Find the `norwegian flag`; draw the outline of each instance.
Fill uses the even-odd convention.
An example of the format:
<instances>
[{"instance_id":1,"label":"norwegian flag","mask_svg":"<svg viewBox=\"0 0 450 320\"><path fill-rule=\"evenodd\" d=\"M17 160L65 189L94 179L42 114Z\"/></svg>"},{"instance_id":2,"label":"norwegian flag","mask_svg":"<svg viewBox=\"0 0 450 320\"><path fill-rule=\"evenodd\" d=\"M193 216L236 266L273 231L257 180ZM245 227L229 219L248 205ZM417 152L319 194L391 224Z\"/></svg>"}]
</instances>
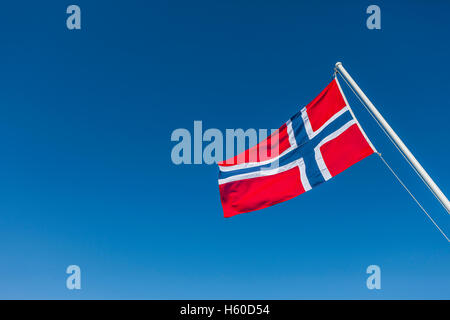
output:
<instances>
[{"instance_id":1,"label":"norwegian flag","mask_svg":"<svg viewBox=\"0 0 450 320\"><path fill-rule=\"evenodd\" d=\"M350 108L336 77L315 99L285 123L274 133L265 140L253 147L234 157L219 163L219 185L221 200L225 217L229 217L239 214L265 208L293 198L328 180L376 151L356 119Z\"/></svg>"}]
</instances>

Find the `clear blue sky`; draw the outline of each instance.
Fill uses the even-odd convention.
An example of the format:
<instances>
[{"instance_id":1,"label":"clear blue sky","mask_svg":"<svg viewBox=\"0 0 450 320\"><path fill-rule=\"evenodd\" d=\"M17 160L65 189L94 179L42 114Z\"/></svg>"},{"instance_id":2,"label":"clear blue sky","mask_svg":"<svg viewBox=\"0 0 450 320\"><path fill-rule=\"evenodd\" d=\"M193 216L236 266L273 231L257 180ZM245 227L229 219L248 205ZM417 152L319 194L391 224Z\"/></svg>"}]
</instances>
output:
<instances>
[{"instance_id":1,"label":"clear blue sky","mask_svg":"<svg viewBox=\"0 0 450 320\"><path fill-rule=\"evenodd\" d=\"M70 1L5 2L0 18L1 62L0 91L0 298L32 298L89 299L98 298L203 299L402 298L450 298L450 246L376 157L371 156L323 185L295 199L255 213L224 219L219 198L216 166L175 166L171 161L171 132L177 128L193 128L193 120L202 120L204 128L276 128L316 96L330 80L335 62L340 60L445 192L450 195L449 143L450 89L449 3L445 1L340 1L120 1ZM397 170L440 225L450 234L450 218L409 168L344 85L348 100L373 142ZM66 6L77 3L82 9L82 31L69 31L66 27ZM68 291L65 286L67 265L80 265L82 273L82 291ZM373 263L382 267L382 291L367 290L365 269ZM381 6L382 30L372 31L365 27L366 9L371 3Z\"/></svg>"}]
</instances>

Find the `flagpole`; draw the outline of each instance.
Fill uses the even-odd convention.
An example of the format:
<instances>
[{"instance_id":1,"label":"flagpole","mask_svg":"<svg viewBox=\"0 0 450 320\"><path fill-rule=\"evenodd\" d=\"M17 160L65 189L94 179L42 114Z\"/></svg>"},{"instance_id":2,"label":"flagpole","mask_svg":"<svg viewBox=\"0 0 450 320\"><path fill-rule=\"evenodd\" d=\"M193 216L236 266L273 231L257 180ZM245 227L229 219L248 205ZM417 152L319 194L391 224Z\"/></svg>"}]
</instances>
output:
<instances>
[{"instance_id":1,"label":"flagpole","mask_svg":"<svg viewBox=\"0 0 450 320\"><path fill-rule=\"evenodd\" d=\"M450 203L447 198L410 151L376 108L345 69L340 61L336 63L336 68L363 101L380 124L384 128L386 132L401 151L406 157L426 184L441 203L449 215L450 213Z\"/></svg>"}]
</instances>

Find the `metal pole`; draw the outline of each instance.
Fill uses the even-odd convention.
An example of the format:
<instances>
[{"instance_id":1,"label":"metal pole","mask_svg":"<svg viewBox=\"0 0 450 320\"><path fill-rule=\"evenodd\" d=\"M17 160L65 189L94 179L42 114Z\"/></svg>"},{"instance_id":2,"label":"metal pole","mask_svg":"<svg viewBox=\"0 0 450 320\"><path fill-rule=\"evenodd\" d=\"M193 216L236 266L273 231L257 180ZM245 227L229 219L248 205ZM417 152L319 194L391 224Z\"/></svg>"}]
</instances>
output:
<instances>
[{"instance_id":1,"label":"metal pole","mask_svg":"<svg viewBox=\"0 0 450 320\"><path fill-rule=\"evenodd\" d=\"M431 178L402 141L372 103L367 97L357 84L344 68L341 62L336 62L336 68L352 87L363 101L386 131L388 134L414 167L433 193L441 203L446 210L449 215L450 213L450 202L440 189Z\"/></svg>"}]
</instances>

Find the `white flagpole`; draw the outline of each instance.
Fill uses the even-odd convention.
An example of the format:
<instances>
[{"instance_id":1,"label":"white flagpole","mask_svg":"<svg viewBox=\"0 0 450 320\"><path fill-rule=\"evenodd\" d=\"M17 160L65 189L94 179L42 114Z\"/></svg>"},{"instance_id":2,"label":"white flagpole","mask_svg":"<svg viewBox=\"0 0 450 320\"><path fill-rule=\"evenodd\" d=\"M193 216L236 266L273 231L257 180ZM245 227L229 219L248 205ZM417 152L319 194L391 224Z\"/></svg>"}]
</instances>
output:
<instances>
[{"instance_id":1,"label":"white flagpole","mask_svg":"<svg viewBox=\"0 0 450 320\"><path fill-rule=\"evenodd\" d=\"M370 110L374 116L392 139L397 146L403 153L421 177L446 210L449 215L450 213L450 202L421 165L395 132L360 88L343 66L341 62L336 62L336 68L340 73L344 77Z\"/></svg>"}]
</instances>

